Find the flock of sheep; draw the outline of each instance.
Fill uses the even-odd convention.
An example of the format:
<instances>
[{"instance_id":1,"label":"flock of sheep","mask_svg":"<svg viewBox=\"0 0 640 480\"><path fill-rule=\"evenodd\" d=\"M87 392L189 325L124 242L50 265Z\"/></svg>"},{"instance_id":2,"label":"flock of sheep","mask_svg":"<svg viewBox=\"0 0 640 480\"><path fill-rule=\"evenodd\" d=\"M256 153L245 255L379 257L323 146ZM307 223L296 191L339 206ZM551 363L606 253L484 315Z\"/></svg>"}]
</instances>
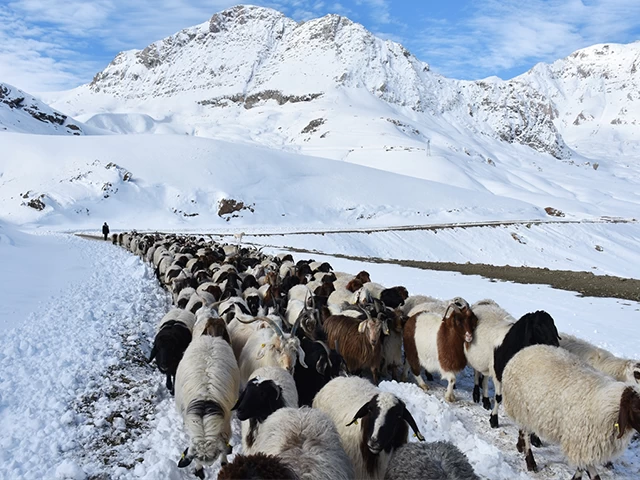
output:
<instances>
[{"instance_id":1,"label":"flock of sheep","mask_svg":"<svg viewBox=\"0 0 640 480\"><path fill-rule=\"evenodd\" d=\"M258 250L237 245L221 245L198 237L131 233L113 235L113 242L148 260L155 269L157 277L173 297L175 306L159 323L150 358L166 377L166 386L173 394L191 442L177 465L184 468L194 462L196 476L204 478L204 466L221 461L220 479L270 478L357 479L478 479L463 453L448 442L426 443L402 399L375 386L381 375L407 381L409 369L415 382L425 390L433 372L449 382L444 399L453 403L456 376L468 365L475 370L474 400L490 411L490 425L498 428L498 409L504 397L504 410L521 428L516 448L524 454L528 470L537 470L531 446L541 446L538 436L559 446L569 463L576 468L574 480L587 473L592 480L599 479L596 468L617 458L627 447L635 430L640 432L640 363L617 357L578 338L558 332L551 316L543 311L530 312L517 320L490 299L470 305L461 297L446 301L419 295L410 296L403 286L387 288L372 281L366 271L353 275L333 271L329 263L293 259L290 254L267 255ZM242 424L242 452L227 464L233 410ZM493 407L488 395L489 376L495 385ZM407 443L409 428L422 443Z\"/></svg>"}]
</instances>

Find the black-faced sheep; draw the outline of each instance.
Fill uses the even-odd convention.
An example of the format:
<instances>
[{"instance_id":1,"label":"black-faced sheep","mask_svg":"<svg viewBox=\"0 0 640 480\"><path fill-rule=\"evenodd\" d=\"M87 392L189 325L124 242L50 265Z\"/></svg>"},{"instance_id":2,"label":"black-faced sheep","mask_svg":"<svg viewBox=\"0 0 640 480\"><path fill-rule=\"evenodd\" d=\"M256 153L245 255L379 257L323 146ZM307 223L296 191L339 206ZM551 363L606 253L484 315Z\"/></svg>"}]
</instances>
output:
<instances>
[{"instance_id":1,"label":"black-faced sheep","mask_svg":"<svg viewBox=\"0 0 640 480\"><path fill-rule=\"evenodd\" d=\"M357 377L339 377L332 380L318 392L313 402L313 407L325 412L333 421L341 438L344 449L353 463L355 478L362 479L383 479L393 451L407 442L409 425L420 440L424 440L413 418L403 402L393 394L382 391L365 379Z\"/></svg>"},{"instance_id":2,"label":"black-faced sheep","mask_svg":"<svg viewBox=\"0 0 640 480\"><path fill-rule=\"evenodd\" d=\"M577 468L574 479L580 479L586 470L592 480L599 480L596 467L617 458L627 447L635 430L640 432L640 388L614 379L595 370L568 351L548 345L537 345L522 349L510 358L504 369L503 382L505 412L521 427L518 449L525 452L528 470L536 471L537 467L531 451L528 433L534 432L551 443L559 444L563 453L571 465Z\"/></svg>"},{"instance_id":3,"label":"black-faced sheep","mask_svg":"<svg viewBox=\"0 0 640 480\"><path fill-rule=\"evenodd\" d=\"M242 423L242 441L244 453L254 453L253 446L259 430L260 424L266 420L272 413L281 408L287 407L298 408L298 396L294 380L289 372L279 367L263 367L258 369L253 373L246 386L241 393L236 404L233 408L236 412L238 418Z\"/></svg>"},{"instance_id":4,"label":"black-faced sheep","mask_svg":"<svg viewBox=\"0 0 640 480\"><path fill-rule=\"evenodd\" d=\"M559 335L553 319L546 311L537 311L532 313L528 313L524 315L509 329L500 345L494 349L494 386L496 390L496 405L490 419L490 423L493 428L498 427L497 405L501 404L502 399L501 390L502 374L506 365L515 354L524 348L533 345L544 345L559 346Z\"/></svg>"},{"instance_id":5,"label":"black-faced sheep","mask_svg":"<svg viewBox=\"0 0 640 480\"><path fill-rule=\"evenodd\" d=\"M174 385L172 381L175 377L178 365L183 356L184 352L191 341L192 337L192 332L196 319L192 313L179 309L172 309L160 320L148 362L150 363L155 359L157 367L162 373L166 375L166 387L173 395L174 391Z\"/></svg>"}]
</instances>

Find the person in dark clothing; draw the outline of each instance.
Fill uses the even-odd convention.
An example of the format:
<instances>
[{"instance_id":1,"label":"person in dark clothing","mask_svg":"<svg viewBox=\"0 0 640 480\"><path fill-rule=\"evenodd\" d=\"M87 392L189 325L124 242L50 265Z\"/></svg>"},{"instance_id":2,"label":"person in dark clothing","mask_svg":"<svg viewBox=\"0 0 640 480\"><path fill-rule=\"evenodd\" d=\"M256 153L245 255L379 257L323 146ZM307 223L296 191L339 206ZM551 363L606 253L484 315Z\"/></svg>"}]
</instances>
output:
<instances>
[{"instance_id":1,"label":"person in dark clothing","mask_svg":"<svg viewBox=\"0 0 640 480\"><path fill-rule=\"evenodd\" d=\"M105 222L102 227L102 231L104 238L104 240L107 240L107 237L109 233L109 227L107 223Z\"/></svg>"}]
</instances>

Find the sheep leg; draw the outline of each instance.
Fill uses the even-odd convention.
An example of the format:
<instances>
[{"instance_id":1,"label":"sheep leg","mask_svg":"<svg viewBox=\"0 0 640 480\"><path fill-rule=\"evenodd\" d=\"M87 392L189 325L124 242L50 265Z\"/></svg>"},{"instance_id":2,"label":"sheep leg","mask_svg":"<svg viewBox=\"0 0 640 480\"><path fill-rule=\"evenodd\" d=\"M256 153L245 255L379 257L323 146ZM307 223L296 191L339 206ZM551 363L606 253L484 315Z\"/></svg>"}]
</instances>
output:
<instances>
[{"instance_id":1,"label":"sheep leg","mask_svg":"<svg viewBox=\"0 0 640 480\"><path fill-rule=\"evenodd\" d=\"M591 465L587 467L587 472L591 480L601 480L599 475L597 472L597 471L594 466Z\"/></svg>"},{"instance_id":2,"label":"sheep leg","mask_svg":"<svg viewBox=\"0 0 640 480\"><path fill-rule=\"evenodd\" d=\"M578 468L573 476L571 480L581 480L583 475L583 470L579 468Z\"/></svg>"},{"instance_id":3,"label":"sheep leg","mask_svg":"<svg viewBox=\"0 0 640 480\"><path fill-rule=\"evenodd\" d=\"M537 472L538 469L531 449L530 438L529 433L522 430L520 430L519 434L522 435L524 442L525 462L526 460L527 470L530 471Z\"/></svg>"},{"instance_id":4,"label":"sheep leg","mask_svg":"<svg viewBox=\"0 0 640 480\"><path fill-rule=\"evenodd\" d=\"M445 400L448 402L454 402L456 399L455 394L454 396L453 390L455 386L456 380L455 374L448 373L448 374L443 375L448 381L447 389L445 395Z\"/></svg>"},{"instance_id":5,"label":"sheep leg","mask_svg":"<svg viewBox=\"0 0 640 480\"><path fill-rule=\"evenodd\" d=\"M203 465L198 461L196 461L194 475L195 473L195 476L202 480L204 480L205 476Z\"/></svg>"},{"instance_id":6,"label":"sheep leg","mask_svg":"<svg viewBox=\"0 0 640 480\"><path fill-rule=\"evenodd\" d=\"M498 418L498 414L499 406L502 400L502 393L501 382L494 379L495 400L493 409L491 413L490 420L490 424L492 428L497 428L499 425Z\"/></svg>"},{"instance_id":7,"label":"sheep leg","mask_svg":"<svg viewBox=\"0 0 640 480\"><path fill-rule=\"evenodd\" d=\"M491 410L491 403L488 396L488 383L489 377L487 376L483 376L482 382L483 400L483 408L487 410Z\"/></svg>"},{"instance_id":8,"label":"sheep leg","mask_svg":"<svg viewBox=\"0 0 640 480\"><path fill-rule=\"evenodd\" d=\"M427 385L423 379L420 373L420 371L417 372L419 373L412 372L417 383L419 387L425 391L429 390Z\"/></svg>"},{"instance_id":9,"label":"sheep leg","mask_svg":"<svg viewBox=\"0 0 640 480\"><path fill-rule=\"evenodd\" d=\"M516 446L517 449L519 453L523 453L524 451L524 442L523 433L521 429L519 432L518 440Z\"/></svg>"},{"instance_id":10,"label":"sheep leg","mask_svg":"<svg viewBox=\"0 0 640 480\"><path fill-rule=\"evenodd\" d=\"M170 373L167 373L166 376L166 387L170 392L172 395L174 394L172 378Z\"/></svg>"},{"instance_id":11,"label":"sheep leg","mask_svg":"<svg viewBox=\"0 0 640 480\"><path fill-rule=\"evenodd\" d=\"M474 372L474 380L473 399L474 403L479 403L480 401L480 382L483 381L484 377L481 373L476 370Z\"/></svg>"}]
</instances>

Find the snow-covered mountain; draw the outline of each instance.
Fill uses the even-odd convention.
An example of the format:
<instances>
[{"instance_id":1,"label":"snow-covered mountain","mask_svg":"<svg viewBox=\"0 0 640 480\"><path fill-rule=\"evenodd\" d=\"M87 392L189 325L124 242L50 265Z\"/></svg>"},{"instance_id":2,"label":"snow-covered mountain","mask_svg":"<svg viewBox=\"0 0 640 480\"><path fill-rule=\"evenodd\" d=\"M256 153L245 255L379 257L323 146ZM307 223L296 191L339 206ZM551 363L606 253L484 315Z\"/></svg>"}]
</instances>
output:
<instances>
[{"instance_id":1,"label":"snow-covered mountain","mask_svg":"<svg viewBox=\"0 0 640 480\"><path fill-rule=\"evenodd\" d=\"M76 114L90 114L119 111L153 114L158 111L155 104L179 98L181 103L172 102L172 122L182 124L185 132L214 137L217 132L201 128L200 124L229 117L225 110L238 111L239 117L248 117L241 112L269 102L279 105L303 102L315 102L324 106L342 100L335 92L354 90L367 94L360 99L371 106L378 98L419 124L435 118L445 130L463 130L470 135L482 134L502 142L519 143L562 159L571 156L553 121L555 108L544 94L522 83L508 83L493 79L477 82L451 80L434 73L400 44L378 38L362 26L338 15L330 15L300 24L272 9L250 6L238 6L213 15L209 22L180 31L141 50L122 52L88 84L58 98L55 104ZM305 142L298 132L263 131L262 136L280 136L283 144ZM349 108L344 106L334 117L348 114Z\"/></svg>"},{"instance_id":2,"label":"snow-covered mountain","mask_svg":"<svg viewBox=\"0 0 640 480\"><path fill-rule=\"evenodd\" d=\"M72 90L44 95L52 106L76 117L96 132L172 134L173 140L158 142L147 135L124 149L125 140L91 140L80 148L63 142L57 148L65 152L81 152L79 173L91 170L91 162L115 163L127 171L141 171L140 158L168 167L161 174L173 179L172 164L213 170L237 157L240 150L254 158L243 166L255 170L260 157L272 162L264 171L263 187L276 188L275 203L295 202L277 177L286 164L288 179L294 184L315 168L333 170L345 175L356 173L321 159L337 160L429 181L420 188L434 192L433 183L464 190L457 195L472 204L477 195L493 195L513 219L524 212L519 201L529 205L532 213L551 207L573 218L634 217L638 208L640 133L636 126L639 110L637 69L640 44L593 46L549 65L540 64L527 73L506 82L494 77L474 82L448 79L439 75L397 43L377 38L362 26L336 14L299 23L272 9L239 5L214 15L208 22L183 30L142 50L122 51L91 83ZM109 212L101 191L102 186L122 179L98 177L88 182L97 187L81 192L19 179L15 196L2 197L9 212L22 222L47 218L76 222L75 211ZM355 217L340 210L315 210L313 221L350 224L381 224L422 223L424 208L408 208L406 216L394 200L401 188L372 203L366 195L352 196L344 208L359 212ZM188 217L191 226L202 225L209 211L216 224L216 204L226 194L224 185L203 184L196 174L181 198L197 198L211 206L200 210L198 218ZM235 198L256 203L258 212L281 211L264 209L271 199L254 195L252 180L234 176ZM173 211L191 213L190 209L164 197L161 202L146 202L164 211L155 218L173 219ZM138 202L156 198L156 183L144 180L127 201ZM46 208L25 216L23 207L36 193L50 198ZM357 175L366 181L401 185L397 178L359 169ZM278 216L255 214L248 223L282 225ZM182 145L183 151L153 149L155 157L147 155L154 143ZM434 203L443 212L456 211L460 204L447 200ZM315 176L323 187L333 184L329 175ZM215 139L212 143L192 141L194 136ZM39 145L32 146L32 159L37 160ZM420 194L405 203L426 201ZM129 183L121 185L119 196L129 189ZM20 153L19 138L10 141ZM345 195L337 188L331 188L332 195ZM203 151L213 159L201 162ZM312 194L302 204L313 204ZM245 223L234 216L233 223Z\"/></svg>"},{"instance_id":3,"label":"snow-covered mountain","mask_svg":"<svg viewBox=\"0 0 640 480\"><path fill-rule=\"evenodd\" d=\"M27 93L8 84L0 83L0 131L45 134L64 134L81 135L85 133L84 126L66 115L54 109Z\"/></svg>"}]
</instances>

